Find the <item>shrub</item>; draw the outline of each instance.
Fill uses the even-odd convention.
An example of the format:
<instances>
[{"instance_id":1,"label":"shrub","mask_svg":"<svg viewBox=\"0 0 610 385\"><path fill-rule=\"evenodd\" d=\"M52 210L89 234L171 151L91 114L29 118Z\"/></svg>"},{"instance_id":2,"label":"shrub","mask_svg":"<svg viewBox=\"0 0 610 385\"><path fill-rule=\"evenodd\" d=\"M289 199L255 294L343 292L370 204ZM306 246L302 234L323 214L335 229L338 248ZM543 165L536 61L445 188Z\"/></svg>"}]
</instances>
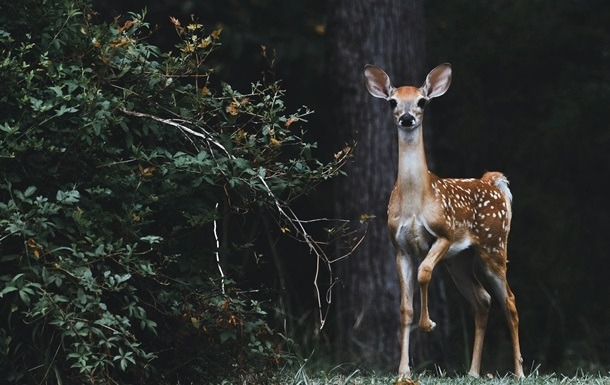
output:
<instances>
[{"instance_id":1,"label":"shrub","mask_svg":"<svg viewBox=\"0 0 610 385\"><path fill-rule=\"evenodd\" d=\"M290 201L311 191L320 182L337 175L350 153L349 147L338 152L330 163L322 163L312 156L316 143L308 143L299 127L310 112L307 108L287 114L280 82L256 81L248 92L240 92L216 79L207 58L220 44L220 30L208 31L193 19L185 25L171 18L179 39L175 51L164 54L145 40L151 32L143 14L130 14L127 19L108 24L93 22L95 14L86 0L31 0L0 5L0 167L3 176L0 186L0 377L6 383L140 383L222 378L257 378L289 356L278 347L278 335L267 325L265 309L236 285L233 270L224 264L224 255L252 247L251 238L226 228L267 215L274 219L283 232L304 240L318 258L325 256L290 208Z\"/></svg>"}]
</instances>

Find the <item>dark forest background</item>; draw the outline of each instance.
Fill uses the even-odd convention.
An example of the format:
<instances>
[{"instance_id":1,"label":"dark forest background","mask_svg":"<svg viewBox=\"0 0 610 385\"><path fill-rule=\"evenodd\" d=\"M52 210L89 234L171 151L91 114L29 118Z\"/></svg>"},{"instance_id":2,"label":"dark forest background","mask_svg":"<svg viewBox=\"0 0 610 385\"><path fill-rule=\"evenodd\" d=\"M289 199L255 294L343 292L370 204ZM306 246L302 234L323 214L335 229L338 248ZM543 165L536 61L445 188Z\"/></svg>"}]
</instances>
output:
<instances>
[{"instance_id":1,"label":"dark forest background","mask_svg":"<svg viewBox=\"0 0 610 385\"><path fill-rule=\"evenodd\" d=\"M522 348L526 367L547 371L598 370L610 365L610 304L608 298L608 235L610 228L607 182L610 172L610 72L610 3L602 0L437 1L427 0L425 4L425 72L442 62L451 62L454 73L450 92L435 101L427 116L433 127L429 145L432 171L443 177L478 177L486 170L501 170L509 177L514 198L513 225L509 245L509 280L517 298L521 321ZM148 22L159 27L150 40L164 50L172 49L175 39L169 16L187 20L192 17L211 28L222 27L222 46L214 55L219 76L237 87L246 85L272 65L274 76L282 80L290 110L305 105L315 110L308 123L308 135L317 141L323 155L346 143L327 122L336 102L326 94L326 1L239 0L189 1L124 1L108 0L93 2L103 21L146 8ZM313 269L307 258L284 259L282 285L275 269L263 267L252 260L241 261L246 272L244 280L254 287L272 288L292 319L293 334L300 337L305 352L314 346L321 353L333 351L333 331L342 325L333 324L335 309L330 307L328 325L318 334L311 280ZM449 281L446 285L451 325L446 367L465 367L471 342L469 310ZM334 199L332 185L326 185L301 202L300 211L323 217L333 215ZM492 351L503 342L504 326L501 314L492 312L487 350ZM285 255L295 255L294 244L279 245ZM261 45L265 46L268 56L261 55ZM373 224L384 227L383 220Z\"/></svg>"}]
</instances>

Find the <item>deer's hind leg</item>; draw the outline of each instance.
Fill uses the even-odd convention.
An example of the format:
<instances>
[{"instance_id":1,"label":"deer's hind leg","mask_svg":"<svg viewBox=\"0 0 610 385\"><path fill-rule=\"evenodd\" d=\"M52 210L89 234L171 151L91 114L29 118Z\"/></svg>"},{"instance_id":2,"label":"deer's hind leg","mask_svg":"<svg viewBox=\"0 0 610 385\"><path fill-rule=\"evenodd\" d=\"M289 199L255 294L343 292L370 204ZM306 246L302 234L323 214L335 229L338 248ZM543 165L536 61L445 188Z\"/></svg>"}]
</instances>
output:
<instances>
[{"instance_id":1,"label":"deer's hind leg","mask_svg":"<svg viewBox=\"0 0 610 385\"><path fill-rule=\"evenodd\" d=\"M474 271L474 253L470 250L446 260L448 269L457 287L470 304L474 316L475 322L474 340L471 364L469 374L475 377L479 377L483 345L491 301L491 297L476 277Z\"/></svg>"},{"instance_id":2,"label":"deer's hind leg","mask_svg":"<svg viewBox=\"0 0 610 385\"><path fill-rule=\"evenodd\" d=\"M507 320L513 347L514 373L517 378L524 378L523 368L522 365L523 361L520 350L519 335L518 329L519 327L519 319L517 310L515 297L510 288L508 283L506 274L507 270L506 250L501 250L495 253L484 251L481 252L481 259L483 263L483 269L491 284L493 291L500 303Z\"/></svg>"}]
</instances>

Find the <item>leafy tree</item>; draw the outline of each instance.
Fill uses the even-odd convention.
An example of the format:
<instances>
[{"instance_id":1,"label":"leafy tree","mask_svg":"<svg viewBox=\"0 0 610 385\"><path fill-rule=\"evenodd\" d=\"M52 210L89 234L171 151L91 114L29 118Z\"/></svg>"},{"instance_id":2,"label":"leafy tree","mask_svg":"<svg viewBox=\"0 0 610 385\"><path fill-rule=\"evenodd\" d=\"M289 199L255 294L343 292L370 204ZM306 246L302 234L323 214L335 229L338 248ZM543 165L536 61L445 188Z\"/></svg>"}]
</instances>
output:
<instances>
[{"instance_id":1,"label":"leafy tree","mask_svg":"<svg viewBox=\"0 0 610 385\"><path fill-rule=\"evenodd\" d=\"M196 21L171 20L178 36L175 50L165 53L147 42L152 30L142 14L131 13L127 19L108 24L93 22L95 15L88 1L30 0L17 3L0 2L0 167L3 176L0 186L0 374L7 383L118 383L195 381L201 378L257 378L288 357L284 341L268 324L265 306L239 287L237 270L229 265L232 256L245 250L256 255L257 233L246 230L261 220L277 223L278 232L304 242L318 262L330 269L331 260L324 247L342 232L328 230L328 238L318 242L292 210L289 203L313 190L319 183L337 175L350 154L350 147L338 151L329 163L322 163L313 156L317 144L306 141L301 126L311 111L304 107L293 113L287 112L283 101L285 94L279 82L257 81L244 93L217 79L207 59L220 45L221 29L209 31Z\"/></svg>"}]
</instances>

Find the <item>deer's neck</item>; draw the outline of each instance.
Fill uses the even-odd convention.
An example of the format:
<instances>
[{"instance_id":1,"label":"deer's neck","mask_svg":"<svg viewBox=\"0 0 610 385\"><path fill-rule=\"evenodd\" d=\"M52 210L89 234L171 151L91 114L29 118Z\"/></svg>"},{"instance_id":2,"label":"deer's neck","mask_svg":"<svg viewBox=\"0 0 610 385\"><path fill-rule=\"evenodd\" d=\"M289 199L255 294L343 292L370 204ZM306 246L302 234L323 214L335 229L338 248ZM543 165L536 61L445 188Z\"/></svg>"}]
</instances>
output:
<instances>
[{"instance_id":1,"label":"deer's neck","mask_svg":"<svg viewBox=\"0 0 610 385\"><path fill-rule=\"evenodd\" d=\"M408 132L398 128L398 172L396 184L396 193L400 194L396 197L401 201L403 205L410 206L415 210L423 204L425 195L429 193L431 189L431 182L425 155L422 131L421 126L415 130Z\"/></svg>"}]
</instances>

